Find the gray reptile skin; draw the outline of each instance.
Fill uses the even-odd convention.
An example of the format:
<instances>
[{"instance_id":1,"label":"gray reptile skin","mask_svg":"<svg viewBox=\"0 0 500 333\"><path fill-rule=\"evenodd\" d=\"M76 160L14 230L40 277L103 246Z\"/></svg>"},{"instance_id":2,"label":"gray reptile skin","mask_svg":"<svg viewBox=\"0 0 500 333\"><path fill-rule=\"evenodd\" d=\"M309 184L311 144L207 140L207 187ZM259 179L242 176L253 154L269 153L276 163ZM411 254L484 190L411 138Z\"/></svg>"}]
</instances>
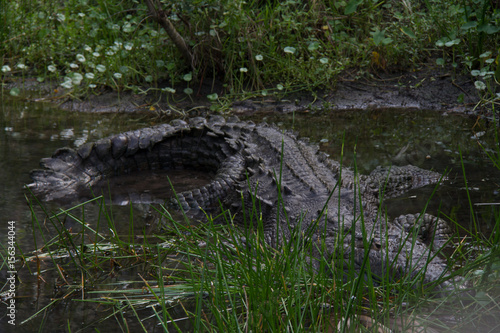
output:
<instances>
[{"instance_id":1,"label":"gray reptile skin","mask_svg":"<svg viewBox=\"0 0 500 333\"><path fill-rule=\"evenodd\" d=\"M179 193L179 205L186 211L208 210L221 205L231 211L237 221L248 224L253 213L255 221L261 218L266 242L273 246L301 235L313 242L313 257L329 260L334 256L353 257L357 268L362 267L363 259L368 255L370 271L375 277L389 274L396 280L406 275L414 276L421 274L421 283L429 283L449 274L446 262L419 238L423 235L434 235L434 247L442 245L446 240L448 230L445 222L427 214L404 215L387 224L379 212L382 191L384 198L400 195L408 190L435 183L441 178L440 174L411 166L386 168L378 168L369 175L359 175L330 159L315 146L289 132L283 131L274 126L241 121L235 117L226 119L216 116L209 119L193 118L188 121L176 120L170 123L120 134L86 144L75 150L68 148L58 149L51 158L41 159L42 170L34 170L31 174L33 181L30 187L42 200L56 200L69 197L77 197L81 191L117 174L130 173L148 169L202 169L214 174L212 181L203 187ZM438 289L453 289L452 282L443 282ZM257 214L251 212L252 201L262 210ZM242 207L247 207L246 218Z\"/></svg>"}]
</instances>

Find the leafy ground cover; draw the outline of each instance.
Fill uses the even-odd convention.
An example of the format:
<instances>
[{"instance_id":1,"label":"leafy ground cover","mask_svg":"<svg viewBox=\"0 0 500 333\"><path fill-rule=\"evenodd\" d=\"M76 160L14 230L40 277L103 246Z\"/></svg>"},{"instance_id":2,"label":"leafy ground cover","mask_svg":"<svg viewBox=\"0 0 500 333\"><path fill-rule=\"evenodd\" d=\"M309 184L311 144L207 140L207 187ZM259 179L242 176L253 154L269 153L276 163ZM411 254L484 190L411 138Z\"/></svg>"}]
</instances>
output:
<instances>
[{"instance_id":1,"label":"leafy ground cover","mask_svg":"<svg viewBox=\"0 0 500 333\"><path fill-rule=\"evenodd\" d=\"M29 1L2 1L0 16L1 28L0 32L1 76L3 83L14 77L32 77L57 84L58 90L77 96L102 93L105 87L117 91L130 90L137 93L154 90L162 91L178 99L189 98L200 93L200 84L209 83L213 89L202 93L220 107L225 97L241 99L247 96L283 95L302 90L313 92L319 88L332 89L340 77L348 71L354 78L369 77L385 72L418 70L424 66L441 67L453 75L465 74L470 75L483 102L489 104L498 100L500 11L496 2L487 0L441 1L389 1L367 0L333 1L278 1L266 0L244 1L136 1L130 0L117 2L80 0L61 2ZM164 28L151 18L147 3L161 11L184 41L192 58L189 63ZM10 93L18 94L20 89L14 88Z\"/></svg>"}]
</instances>

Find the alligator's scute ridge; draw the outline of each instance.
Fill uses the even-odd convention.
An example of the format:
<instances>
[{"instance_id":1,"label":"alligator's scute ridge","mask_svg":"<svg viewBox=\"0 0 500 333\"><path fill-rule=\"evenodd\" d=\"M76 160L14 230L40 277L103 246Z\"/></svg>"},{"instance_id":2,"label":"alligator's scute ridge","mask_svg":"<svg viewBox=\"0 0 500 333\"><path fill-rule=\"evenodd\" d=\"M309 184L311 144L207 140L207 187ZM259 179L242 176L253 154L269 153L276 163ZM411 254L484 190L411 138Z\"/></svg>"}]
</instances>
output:
<instances>
[{"instance_id":1,"label":"alligator's scute ridge","mask_svg":"<svg viewBox=\"0 0 500 333\"><path fill-rule=\"evenodd\" d=\"M252 202L257 202L261 209L266 241L271 245L290 240L297 227L318 244L315 255L327 258L340 255L346 257L353 256L360 267L364 257L368 256L371 271L377 275L393 274L397 277L422 274L424 283L431 282L448 273L445 260L437 256L420 240L413 237L415 225L418 236L424 236L436 231L435 246L442 244L447 233L445 222L428 215L403 215L387 225L378 212L380 196L396 196L414 188L435 183L441 178L440 174L412 166L385 168L378 168L369 175L358 175L329 158L306 140L299 140L295 134L280 129L273 125L244 122L235 117L225 119L219 116L208 118L193 118L188 121L175 120L168 124L123 133L86 144L75 150L66 147L57 151L52 158L43 159L41 163L45 170L34 170L31 174L32 180L31 189L44 200L54 200L78 195L82 189L96 185L105 178L146 169L167 169L190 168L203 169L214 174L211 182L197 189L178 193L179 205L186 211L218 207L220 203L238 218L243 215L242 207L252 207ZM279 194L282 198L280 212L276 213ZM451 282L445 282L440 287L451 288ZM371 249L366 249L366 244L371 244ZM340 250L338 244L344 244Z\"/></svg>"}]
</instances>

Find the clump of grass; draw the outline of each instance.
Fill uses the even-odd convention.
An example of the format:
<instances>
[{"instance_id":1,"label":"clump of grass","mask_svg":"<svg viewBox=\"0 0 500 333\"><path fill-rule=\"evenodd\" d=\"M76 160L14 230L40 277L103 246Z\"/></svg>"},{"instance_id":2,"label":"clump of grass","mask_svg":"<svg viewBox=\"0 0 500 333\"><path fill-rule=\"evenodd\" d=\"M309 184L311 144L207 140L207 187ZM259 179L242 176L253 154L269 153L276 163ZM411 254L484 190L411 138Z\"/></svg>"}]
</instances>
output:
<instances>
[{"instance_id":1,"label":"clump of grass","mask_svg":"<svg viewBox=\"0 0 500 333\"><path fill-rule=\"evenodd\" d=\"M471 231L470 242L485 247L479 257L471 252L472 246L459 246L454 255L462 260L461 274L475 280L481 291L464 301L457 294L442 298L430 297L411 287L419 281L411 279L396 281L385 278L376 284L369 273L369 267L366 262L356 271L354 259L345 261L342 247L334 258L321 258L316 268L312 269L314 246L302 233L293 233L292 241L272 247L265 243L261 215L257 204L249 210L254 213L246 217L247 228L235 225L231 215L223 211L217 219L207 216L207 221L199 225L192 225L177 221L165 207L157 207L158 212L169 228L156 235L134 235L132 227L128 234L120 235L115 226L114 218L104 204L101 197L55 214L46 212L43 222L32 207L33 228L44 243L32 255L22 254L28 270L36 263L34 271L43 280L47 281L52 272L56 277L59 291L50 303L25 320L24 324L40 319L45 312L67 302L85 302L101 309L99 318L91 323L90 327L115 318L116 325L133 325L140 330L148 331L159 324L164 330L225 331L333 331L381 330L420 331L427 328L467 327L477 325L479 320L500 312L500 304L495 300L500 280L499 245L500 217L496 222L494 233L486 240ZM91 228L84 219L86 206L94 204L99 206L98 219ZM81 227L68 230L64 225L64 220L72 218ZM448 313L453 313L458 320L450 322L446 320ZM133 224L133 210L129 222ZM110 232L99 232L103 227Z\"/></svg>"}]
</instances>

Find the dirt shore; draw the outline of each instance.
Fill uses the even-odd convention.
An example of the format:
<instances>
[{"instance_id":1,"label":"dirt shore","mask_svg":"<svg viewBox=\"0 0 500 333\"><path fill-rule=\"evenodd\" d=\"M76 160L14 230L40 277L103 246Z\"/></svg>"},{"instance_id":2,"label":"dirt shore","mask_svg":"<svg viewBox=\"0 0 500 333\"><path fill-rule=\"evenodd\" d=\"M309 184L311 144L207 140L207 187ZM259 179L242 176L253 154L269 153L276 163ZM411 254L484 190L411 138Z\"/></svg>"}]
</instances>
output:
<instances>
[{"instance_id":1,"label":"dirt shore","mask_svg":"<svg viewBox=\"0 0 500 333\"><path fill-rule=\"evenodd\" d=\"M272 95L231 102L222 110L228 114L247 115L260 111L284 113L306 111L391 108L408 108L446 110L452 112L477 113L484 110L475 107L479 100L479 96L470 77L450 74L450 71L439 70L426 67L420 71L397 73L380 73L369 78L355 79L346 74L338 80L334 89L315 92L304 92L281 96ZM76 98L55 84L39 83L33 79L26 79L22 82L14 79L3 87L8 90L15 86L22 88L24 96L31 100L51 102L68 111L91 112L150 112L173 116L183 116L206 115L210 113L211 102L205 96L216 91L219 96L223 96L222 84L203 84L196 88L193 102L182 93L183 87L178 88L176 94L162 93L157 89L144 94L135 94L129 91L119 93L111 90L103 90L96 94L91 94L82 99Z\"/></svg>"}]
</instances>

